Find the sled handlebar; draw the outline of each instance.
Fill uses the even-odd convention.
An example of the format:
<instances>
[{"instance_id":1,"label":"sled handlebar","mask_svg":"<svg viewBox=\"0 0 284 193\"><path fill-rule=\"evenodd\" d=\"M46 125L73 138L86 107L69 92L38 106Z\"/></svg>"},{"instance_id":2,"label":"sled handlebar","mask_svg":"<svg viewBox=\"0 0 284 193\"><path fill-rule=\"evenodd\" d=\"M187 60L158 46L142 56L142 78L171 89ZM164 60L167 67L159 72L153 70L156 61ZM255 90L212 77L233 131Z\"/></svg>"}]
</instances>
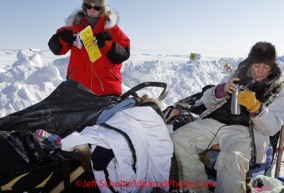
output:
<instances>
[{"instance_id":1,"label":"sled handlebar","mask_svg":"<svg viewBox=\"0 0 284 193\"><path fill-rule=\"evenodd\" d=\"M131 95L132 96L133 96L138 98L139 97L136 92L141 89L147 87L159 87L163 88L163 90L160 95L157 99L160 101L162 101L167 95L169 91L168 87L166 83L158 82L145 82L143 83L142 83L136 86L124 93L121 97L122 101L123 100Z\"/></svg>"}]
</instances>

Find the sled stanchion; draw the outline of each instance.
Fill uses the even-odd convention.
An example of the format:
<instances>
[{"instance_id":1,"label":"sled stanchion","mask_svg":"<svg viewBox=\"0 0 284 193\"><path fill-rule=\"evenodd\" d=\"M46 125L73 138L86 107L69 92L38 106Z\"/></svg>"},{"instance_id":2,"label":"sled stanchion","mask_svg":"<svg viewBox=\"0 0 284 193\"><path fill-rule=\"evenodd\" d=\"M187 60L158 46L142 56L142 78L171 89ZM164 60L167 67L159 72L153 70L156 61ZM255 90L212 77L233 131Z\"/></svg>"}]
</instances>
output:
<instances>
[{"instance_id":1,"label":"sled stanchion","mask_svg":"<svg viewBox=\"0 0 284 193\"><path fill-rule=\"evenodd\" d=\"M279 151L278 151L276 164L275 175L274 177L277 178L275 177L279 177L280 172L281 162L283 151L284 135L284 124L281 128L280 136L279 145Z\"/></svg>"},{"instance_id":2,"label":"sled stanchion","mask_svg":"<svg viewBox=\"0 0 284 193\"><path fill-rule=\"evenodd\" d=\"M76 170L71 173L70 178L70 183L71 183L76 179L85 171L82 166L79 166ZM60 192L64 190L64 182L62 181L49 193L56 193Z\"/></svg>"}]
</instances>

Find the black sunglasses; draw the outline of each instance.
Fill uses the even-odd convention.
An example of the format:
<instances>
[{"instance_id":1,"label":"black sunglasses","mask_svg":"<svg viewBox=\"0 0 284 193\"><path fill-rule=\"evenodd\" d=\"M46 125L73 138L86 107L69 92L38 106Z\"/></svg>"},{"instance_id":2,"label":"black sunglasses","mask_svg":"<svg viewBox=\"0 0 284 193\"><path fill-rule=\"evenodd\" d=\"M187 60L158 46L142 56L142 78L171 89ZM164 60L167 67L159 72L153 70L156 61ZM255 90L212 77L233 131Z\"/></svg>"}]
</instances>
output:
<instances>
[{"instance_id":1,"label":"black sunglasses","mask_svg":"<svg viewBox=\"0 0 284 193\"><path fill-rule=\"evenodd\" d=\"M101 7L96 6L92 6L88 4L84 3L84 4L87 10L88 9L92 9L92 8L97 11L100 11L101 9Z\"/></svg>"}]
</instances>

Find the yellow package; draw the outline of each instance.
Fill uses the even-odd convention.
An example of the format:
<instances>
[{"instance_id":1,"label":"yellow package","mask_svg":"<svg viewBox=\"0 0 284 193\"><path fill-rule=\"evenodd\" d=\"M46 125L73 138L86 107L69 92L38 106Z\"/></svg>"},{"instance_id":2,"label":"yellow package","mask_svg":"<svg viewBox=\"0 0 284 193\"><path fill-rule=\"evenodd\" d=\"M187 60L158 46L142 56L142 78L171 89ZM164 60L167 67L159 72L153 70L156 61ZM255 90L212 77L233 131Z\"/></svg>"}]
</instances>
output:
<instances>
[{"instance_id":1,"label":"yellow package","mask_svg":"<svg viewBox=\"0 0 284 193\"><path fill-rule=\"evenodd\" d=\"M89 56L91 62L93 62L97 60L97 59L101 57L101 53L97 45L94 45L93 42L94 38L91 27L89 26L80 32L81 41L82 39L83 43L83 44Z\"/></svg>"}]
</instances>

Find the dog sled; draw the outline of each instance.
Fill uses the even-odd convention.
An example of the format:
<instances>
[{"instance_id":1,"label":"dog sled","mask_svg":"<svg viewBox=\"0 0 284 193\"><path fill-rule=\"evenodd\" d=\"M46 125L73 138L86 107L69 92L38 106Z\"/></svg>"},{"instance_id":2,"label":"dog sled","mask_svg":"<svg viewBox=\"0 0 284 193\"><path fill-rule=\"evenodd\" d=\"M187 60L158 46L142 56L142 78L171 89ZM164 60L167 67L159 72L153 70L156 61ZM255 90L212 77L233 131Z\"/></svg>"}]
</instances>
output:
<instances>
[{"instance_id":1,"label":"dog sled","mask_svg":"<svg viewBox=\"0 0 284 193\"><path fill-rule=\"evenodd\" d=\"M78 156L72 152L67 152L57 147L58 141L75 132L80 132L88 126L93 126L99 123L106 124L106 120L118 112L125 110L134 109L136 104L140 102L140 98L136 91L149 87L157 87L162 90L160 96L156 97L157 102L163 100L166 96L168 92L168 88L165 83L155 82L145 82L129 90L120 97L112 96L98 97L90 92L77 82L71 80L67 80L57 87L47 98L40 102L21 111L9 115L0 119L0 160L1 164L0 175L0 192L7 192L100 192L99 188L92 173L83 170ZM144 107L144 115L138 110L129 114L130 116L140 112L141 118L147 114L155 116L160 121L155 121L153 116L153 123L158 123L161 127L166 128L162 117L161 110L155 102L147 101L142 104L140 108ZM143 158L142 154L137 153L137 162L142 162L138 160L139 156ZM169 161L172 156L172 151L168 151ZM143 174L144 171L139 168L135 170ZM155 174L166 173L161 169ZM168 133L167 139L170 146L170 137ZM149 122L140 120L143 124ZM165 180L168 174L163 174ZM171 163L168 161L168 169ZM157 131L156 138L159 138ZM114 128L112 131L117 132Z\"/></svg>"},{"instance_id":2,"label":"dog sled","mask_svg":"<svg viewBox=\"0 0 284 193\"><path fill-rule=\"evenodd\" d=\"M121 110L130 117L141 111L131 111L136 104L136 100L141 98L137 92L146 87L162 87L161 95L157 97L158 101L162 101L168 93L168 89L166 83L152 82L145 82L131 89L120 97L108 96L99 99L86 89L76 82L70 80L63 83L43 101L25 109L7 116L0 119L0 158L1 162L0 181L0 192L71 192L120 192L122 186L129 186L122 180L121 184L99 183L94 177L93 173L85 171L82 167L79 157L72 152L68 152L56 147L58 140L65 139L73 133L80 132L87 128L86 132L98 129L124 142L124 146L116 149L120 150L127 145L130 162L128 170L133 173L138 172L140 177L135 180L133 192L177 192L178 186L178 172L176 160L169 148L166 153L166 161L162 163L160 159L155 160L155 156L150 158L162 164L160 171L155 171L156 176L149 177L147 182L141 176L147 166L139 167L143 162L143 154L134 155L135 150L131 151L139 142L131 144L131 140L123 141L127 136L119 132L123 121L122 117L112 119L113 115L121 115ZM198 101L204 91L212 85L207 85L201 92L181 100L174 106L166 109L162 112L152 100L140 105L150 108L138 116L142 116L148 113L153 118L153 123L160 124L165 136L160 142L166 141L165 145L170 147L169 138L166 134L165 122L173 126L174 130L182 125L195 120L204 108ZM269 175L272 169L276 164L275 177L279 176L280 172L284 135L283 127L280 132L271 138L271 157L265 165L251 166L251 176L255 173ZM96 170L98 178L103 179L110 176L109 183L119 178L111 178L115 175L114 162L108 162L112 167L111 173L102 172L102 170ZM211 161L206 168L209 175L213 181L216 173L212 167L217 151L211 150ZM154 130L149 136L153 136L151 143L159 138L158 130ZM107 154L96 154L101 156L102 160L113 158ZM98 125L100 122L101 128L91 128L90 126ZM153 143L150 149L160 145ZM104 143L99 144L109 150ZM100 189L99 184L107 189ZM43 139L44 132L48 136ZM169 119L171 113L175 115ZM156 151L151 153L159 155ZM126 127L124 132L129 132ZM149 181L160 183L153 184ZM147 191L143 190L148 185ZM179 113L173 113L174 109ZM161 183L167 182L165 186ZM39 136L40 131L44 131ZM48 137L53 138L48 141ZM112 148L116 148L113 143Z\"/></svg>"}]
</instances>

